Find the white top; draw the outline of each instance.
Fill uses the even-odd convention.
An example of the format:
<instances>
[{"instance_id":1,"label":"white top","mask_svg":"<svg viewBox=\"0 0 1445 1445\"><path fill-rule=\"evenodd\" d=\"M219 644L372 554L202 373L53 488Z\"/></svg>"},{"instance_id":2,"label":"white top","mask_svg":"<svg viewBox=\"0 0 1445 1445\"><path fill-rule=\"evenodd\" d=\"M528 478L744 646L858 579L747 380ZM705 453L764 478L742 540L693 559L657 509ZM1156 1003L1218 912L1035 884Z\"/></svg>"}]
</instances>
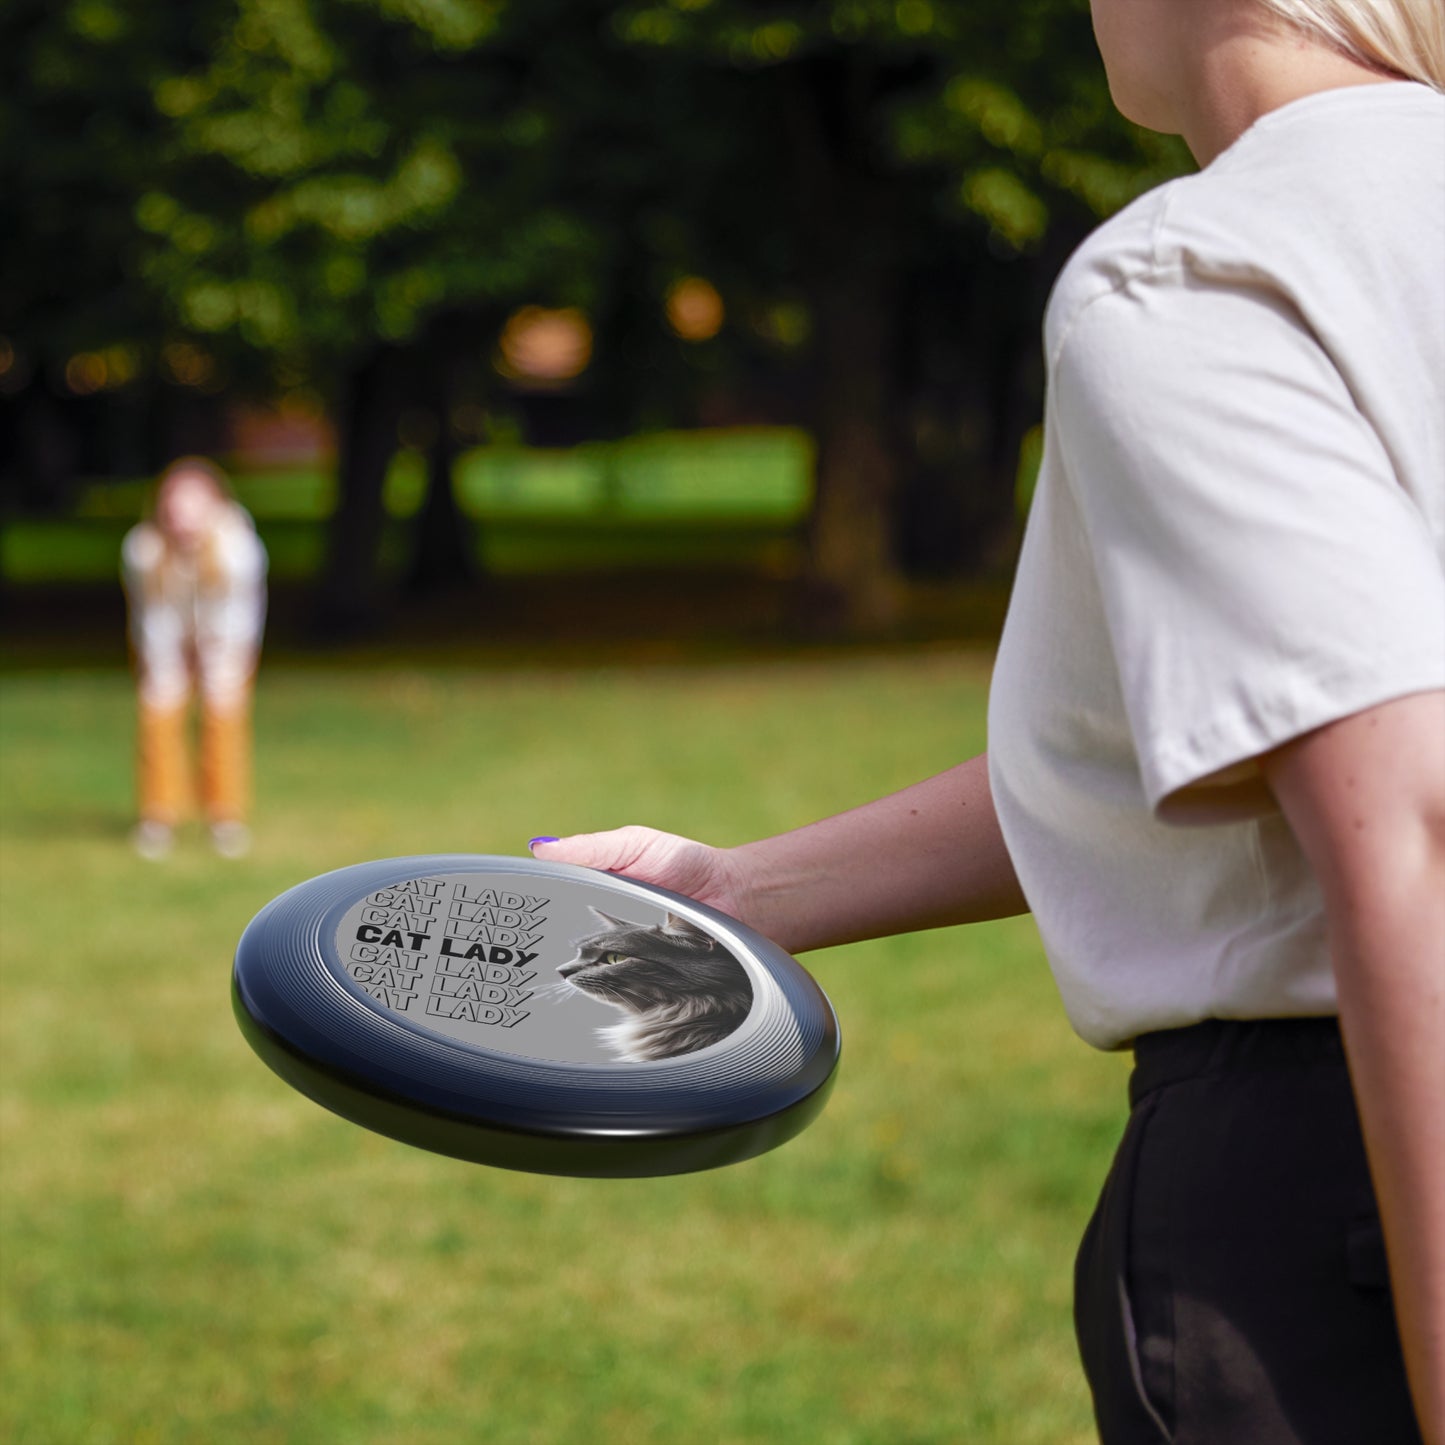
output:
<instances>
[{"instance_id":1,"label":"white top","mask_svg":"<svg viewBox=\"0 0 1445 1445\"><path fill-rule=\"evenodd\" d=\"M990 710L990 771L1001 825L1075 1029L1098 1047L1121 1047L1143 1032L1217 1018L1317 1015L1336 1012L1319 892L1307 863L1255 766L1259 754L1319 726L1398 696L1445 687L1445 97L1419 84L1393 83L1320 93L1268 114L1204 171L1152 191L1098 230L1070 260L1051 298L1045 329L1049 375L1044 459L993 683Z\"/></svg>"},{"instance_id":2,"label":"white top","mask_svg":"<svg viewBox=\"0 0 1445 1445\"><path fill-rule=\"evenodd\" d=\"M122 545L122 571L128 600L131 644L137 661L141 698L150 707L174 707L186 702L195 683L208 703L224 707L241 699L254 671L265 618L267 555L247 511L233 503L195 557L167 551L162 533L150 522L141 522L127 533Z\"/></svg>"}]
</instances>

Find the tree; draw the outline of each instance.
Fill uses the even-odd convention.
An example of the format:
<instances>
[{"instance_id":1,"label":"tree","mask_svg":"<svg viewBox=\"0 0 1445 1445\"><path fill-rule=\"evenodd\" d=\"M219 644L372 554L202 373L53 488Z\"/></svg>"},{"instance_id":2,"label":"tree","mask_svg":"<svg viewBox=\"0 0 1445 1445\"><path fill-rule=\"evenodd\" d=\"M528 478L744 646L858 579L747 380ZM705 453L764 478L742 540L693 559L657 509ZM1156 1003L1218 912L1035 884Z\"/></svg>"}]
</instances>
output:
<instances>
[{"instance_id":1,"label":"tree","mask_svg":"<svg viewBox=\"0 0 1445 1445\"><path fill-rule=\"evenodd\" d=\"M164 168L168 126L151 104L151 87L160 77L195 61L191 28L165 7L142 9L96 0L56 8L31 0L13 0L0 17L0 342L5 350L0 402L9 457L5 476L27 506L60 507L70 478L86 461L78 395L115 392L115 410L155 412L160 396L116 388L154 371L168 335L166 300L137 280L142 237L134 224L134 201ZM164 421L154 414L126 418L144 434ZM146 453L149 438L141 436L128 449Z\"/></svg>"},{"instance_id":2,"label":"tree","mask_svg":"<svg viewBox=\"0 0 1445 1445\"><path fill-rule=\"evenodd\" d=\"M156 105L171 119L175 168L138 206L137 217L152 238L143 272L186 326L222 347L241 345L268 356L277 372L322 389L340 420L340 493L322 591L324 622L333 631L365 629L381 608L378 565L383 483L403 412L421 409L431 416L434 487L423 509L415 578L445 576L464 562L448 477L451 380L464 353L480 351L506 309L541 292L591 303L588 281L597 243L559 198L553 119L529 99L526 58L497 35L502 6L470 0L422 0L403 4L243 0L220 13L202 63L155 86ZM543 4L527 9L529 27L545 19Z\"/></svg>"},{"instance_id":3,"label":"tree","mask_svg":"<svg viewBox=\"0 0 1445 1445\"><path fill-rule=\"evenodd\" d=\"M839 600L848 625L868 629L890 624L898 600L897 514L906 471L918 477L919 436L952 437L926 465L942 476L979 476L986 496L972 508L980 522L1007 517L1018 442L1037 412L1041 386L1033 355L1046 278L1060 260L1058 239L1075 240L1087 224L1181 167L1181 152L1119 121L1110 106L1082 0L1009 0L964 4L933 0L812 0L759 5L748 0L645 0L619 8L613 24L634 46L681 53L736 73L743 82L754 164L773 184L710 189L712 225L721 209L747 220L729 231L762 241L745 251L750 269L803 296L811 319L812 424L819 442L818 494L811 527L812 577ZM955 376L952 395L917 377L919 356L951 326L955 339L941 372Z\"/></svg>"},{"instance_id":4,"label":"tree","mask_svg":"<svg viewBox=\"0 0 1445 1445\"><path fill-rule=\"evenodd\" d=\"M213 0L140 19L93 0L59 13L22 0L18 31L42 133L14 195L18 220L35 207L42 225L12 245L15 275L37 290L20 305L25 336L85 337L130 328L151 351L177 337L223 359L234 377L319 390L340 418L342 483L324 592L334 627L365 626L380 609L381 486L404 414L426 414L433 484L420 518L415 578L443 575L464 556L447 476L454 399L496 401L489 351L507 314L527 302L582 308L596 327L596 362L587 380L595 427L611 432L683 418L703 388L764 373L778 383L772 414L811 426L819 445L818 489L810 531L811 592L847 627L887 627L896 609L901 559L938 565L1006 517L1019 436L1037 413L1036 326L1045 288L1063 249L1090 221L1178 166L1178 154L1114 118L1089 38L1085 0ZM661 319L661 293L686 274L709 276L724 294L734 323L686 369ZM67 235L64 207L39 205L54 177L94 225ZM104 156L70 135L84 125L121 137ZM67 51L74 26L88 27L79 60Z\"/></svg>"}]
</instances>

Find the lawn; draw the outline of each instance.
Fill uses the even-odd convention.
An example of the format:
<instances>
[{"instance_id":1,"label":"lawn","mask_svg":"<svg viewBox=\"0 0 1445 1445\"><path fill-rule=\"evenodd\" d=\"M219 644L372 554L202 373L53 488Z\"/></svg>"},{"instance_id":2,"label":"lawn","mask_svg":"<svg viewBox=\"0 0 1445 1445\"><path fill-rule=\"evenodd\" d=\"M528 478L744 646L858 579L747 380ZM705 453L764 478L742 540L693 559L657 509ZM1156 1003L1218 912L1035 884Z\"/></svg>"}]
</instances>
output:
<instances>
[{"instance_id":1,"label":"lawn","mask_svg":"<svg viewBox=\"0 0 1445 1445\"><path fill-rule=\"evenodd\" d=\"M508 446L477 447L458 456L452 475L457 504L470 525L470 540L479 563L495 576L612 568L729 565L767 572L796 570L799 530L812 500L813 444L806 434L791 428L761 427L649 434L557 451ZM96 482L80 488L70 511L58 516L5 518L0 531L0 578L14 583L111 581L116 576L121 538L143 514L152 484L140 478ZM325 555L327 522L336 506L336 477L330 468L300 467L236 472L232 478L238 498L250 510L269 551L272 577L290 580L314 577ZM393 459L384 490L383 564L394 571L409 556L411 523L425 492L425 462L419 454L403 449Z\"/></svg>"},{"instance_id":2,"label":"lawn","mask_svg":"<svg viewBox=\"0 0 1445 1445\"><path fill-rule=\"evenodd\" d=\"M229 1014L228 971L236 936L268 897L312 874L367 858L426 851L521 852L528 836L637 820L730 842L781 828L931 772L982 746L987 657L942 651L903 658L581 671L267 670L259 694L257 848L249 861L223 864L191 837L167 864L144 864L128 852L130 695L120 673L40 674L3 678L3 909L0 1437L14 1445L399 1445L756 1442L760 1445L1080 1445L1093 1437L1069 1328L1070 1258L1123 1118L1123 1066L1071 1037L1028 920L861 945L809 958L843 1021L843 1073L825 1115L775 1154L715 1173L654 1181L572 1181L493 1171L417 1152L344 1123L287 1090L248 1052Z\"/></svg>"}]
</instances>

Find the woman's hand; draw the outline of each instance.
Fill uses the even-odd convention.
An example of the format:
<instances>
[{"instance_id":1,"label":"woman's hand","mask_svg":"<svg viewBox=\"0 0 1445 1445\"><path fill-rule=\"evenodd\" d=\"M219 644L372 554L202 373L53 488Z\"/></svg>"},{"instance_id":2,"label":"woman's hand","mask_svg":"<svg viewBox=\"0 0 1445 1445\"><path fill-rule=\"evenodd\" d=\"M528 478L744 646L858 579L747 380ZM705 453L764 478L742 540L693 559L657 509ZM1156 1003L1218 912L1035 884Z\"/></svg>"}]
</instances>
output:
<instances>
[{"instance_id":1,"label":"woman's hand","mask_svg":"<svg viewBox=\"0 0 1445 1445\"><path fill-rule=\"evenodd\" d=\"M668 889L715 908L751 926L758 926L750 916L749 888L733 853L683 837L635 825L602 832L579 834L561 839L535 839L531 846L532 854L543 861L568 863L621 874Z\"/></svg>"}]
</instances>

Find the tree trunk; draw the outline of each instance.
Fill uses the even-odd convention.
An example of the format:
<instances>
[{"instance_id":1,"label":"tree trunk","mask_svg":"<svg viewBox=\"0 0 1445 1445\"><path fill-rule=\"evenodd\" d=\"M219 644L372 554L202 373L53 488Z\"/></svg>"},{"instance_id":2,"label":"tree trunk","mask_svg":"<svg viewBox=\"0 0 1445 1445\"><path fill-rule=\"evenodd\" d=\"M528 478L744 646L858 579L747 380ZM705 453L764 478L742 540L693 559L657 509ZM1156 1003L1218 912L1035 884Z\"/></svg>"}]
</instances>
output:
<instances>
[{"instance_id":1,"label":"tree trunk","mask_svg":"<svg viewBox=\"0 0 1445 1445\"><path fill-rule=\"evenodd\" d=\"M397 427L402 403L399 352L385 346L373 352L347 379L342 407L338 469L338 502L329 527L328 549L315 611L317 633L322 640L339 641L368 635L378 629L385 609L380 551L385 522L383 483L397 447Z\"/></svg>"},{"instance_id":2,"label":"tree trunk","mask_svg":"<svg viewBox=\"0 0 1445 1445\"><path fill-rule=\"evenodd\" d=\"M900 270L893 194L874 166L867 122L878 79L868 62L850 53L780 68L784 115L793 159L794 191L805 248L799 259L813 315L813 429L819 447L815 499L808 534L808 580L814 597L823 600L825 620L848 631L873 634L889 630L902 614L903 584L896 558L894 514L899 470L894 439L895 291Z\"/></svg>"},{"instance_id":3,"label":"tree trunk","mask_svg":"<svg viewBox=\"0 0 1445 1445\"><path fill-rule=\"evenodd\" d=\"M851 273L843 269L814 292L814 312L818 350L815 427L818 450L815 500L808 531L809 578L846 630L868 634L886 631L900 619L904 591L895 548L895 505L898 486L898 466L891 436L889 366L893 330L882 276L861 266Z\"/></svg>"},{"instance_id":4,"label":"tree trunk","mask_svg":"<svg viewBox=\"0 0 1445 1445\"><path fill-rule=\"evenodd\" d=\"M1038 340L1049 275L1038 257L1005 259L990 255L980 237L970 249L965 237L947 254L936 254L910 272L906 299L899 309L907 331L901 350L908 362L899 386L907 401L908 471L900 496L900 558L910 577L955 578L999 567L1016 539L1015 495L1020 446L1026 433L1042 415L1042 363Z\"/></svg>"},{"instance_id":5,"label":"tree trunk","mask_svg":"<svg viewBox=\"0 0 1445 1445\"><path fill-rule=\"evenodd\" d=\"M433 393L427 400L435 416L434 436L427 450L427 480L423 503L414 523L412 552L406 580L407 593L417 596L437 596L458 590L475 579L477 572L471 523L457 503L453 475L456 452L450 417L455 392L452 363L448 357L442 357L437 367Z\"/></svg>"},{"instance_id":6,"label":"tree trunk","mask_svg":"<svg viewBox=\"0 0 1445 1445\"><path fill-rule=\"evenodd\" d=\"M76 475L81 461L78 430L72 417L67 416L65 404L53 394L39 373L17 397L4 403L13 416L14 466L9 480L15 488L14 505L20 510L38 514L62 514L72 501Z\"/></svg>"}]
</instances>

